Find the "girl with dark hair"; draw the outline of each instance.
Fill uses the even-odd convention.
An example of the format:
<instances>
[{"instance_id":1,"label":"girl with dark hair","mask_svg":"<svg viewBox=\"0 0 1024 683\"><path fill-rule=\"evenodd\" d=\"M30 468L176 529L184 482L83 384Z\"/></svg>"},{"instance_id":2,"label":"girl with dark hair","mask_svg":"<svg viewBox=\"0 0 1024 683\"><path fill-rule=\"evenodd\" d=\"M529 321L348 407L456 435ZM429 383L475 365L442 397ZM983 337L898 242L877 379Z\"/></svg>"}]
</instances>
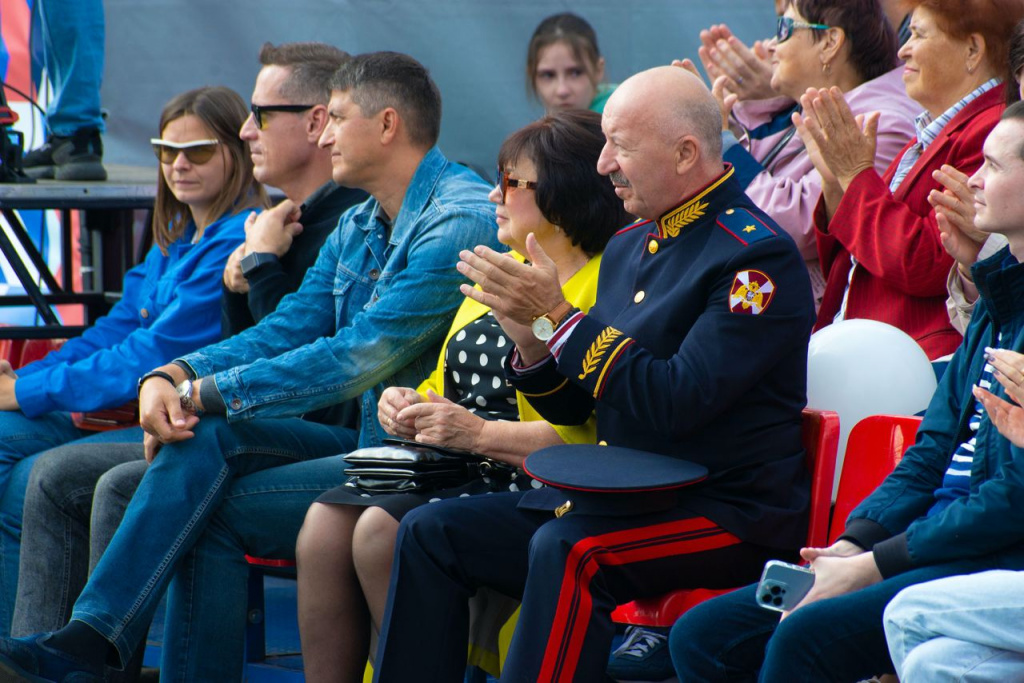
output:
<instances>
[{"instance_id":1,"label":"girl with dark hair","mask_svg":"<svg viewBox=\"0 0 1024 683\"><path fill-rule=\"evenodd\" d=\"M532 95L543 104L548 114L563 110L586 109L600 113L615 86L604 83L605 61L599 50L595 31L586 20L572 13L563 13L547 17L536 28L528 46L526 68L528 87Z\"/></svg>"},{"instance_id":2,"label":"girl with dark hair","mask_svg":"<svg viewBox=\"0 0 1024 683\"><path fill-rule=\"evenodd\" d=\"M299 587L299 614L306 679L360 681L370 642L370 626L382 623L396 535L401 518L413 508L438 500L531 486L531 479L517 469L528 454L540 448L563 443L592 443L595 437L593 418L582 426L558 426L545 422L523 397L504 381L503 364L511 343L508 335L487 307L467 298L458 312L445 341L435 371L417 388L389 387L379 401L378 417L383 428L391 435L426 444L479 453L511 466L508 476L421 493L376 494L349 484L324 493L308 512L296 547ZM613 233L630 221L611 184L595 170L604 141L598 113L574 110L546 117L509 136L500 150L498 180L489 197L494 205L499 240L513 249L510 258L524 259L530 234L557 265L566 299L584 311L594 303L601 252ZM475 663L496 662L496 654L477 651L472 653Z\"/></svg>"},{"instance_id":3,"label":"girl with dark hair","mask_svg":"<svg viewBox=\"0 0 1024 683\"><path fill-rule=\"evenodd\" d=\"M0 634L8 636L17 586L23 501L31 467L42 451L77 440L115 442L142 441L140 428L96 433L78 428L70 411L93 411L117 407L136 397L136 379L153 367L220 339L221 272L230 253L244 240L244 221L250 210L263 206L265 193L253 178L251 160L237 133L249 112L239 95L224 87L205 87L173 97L161 114L158 138L152 140L160 169L152 230L155 244L142 263L125 273L122 296L109 313L82 334L40 360L14 371L8 362L0 361L0 559Z\"/></svg>"}]
</instances>

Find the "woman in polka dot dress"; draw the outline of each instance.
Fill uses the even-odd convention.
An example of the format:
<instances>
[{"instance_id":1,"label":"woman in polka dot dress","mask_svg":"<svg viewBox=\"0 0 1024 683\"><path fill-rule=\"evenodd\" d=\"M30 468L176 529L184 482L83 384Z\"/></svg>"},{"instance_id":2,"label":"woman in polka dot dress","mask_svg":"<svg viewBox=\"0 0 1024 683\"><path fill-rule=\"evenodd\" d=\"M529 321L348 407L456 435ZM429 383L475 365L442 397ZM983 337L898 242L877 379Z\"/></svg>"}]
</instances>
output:
<instances>
[{"instance_id":1,"label":"woman in polka dot dress","mask_svg":"<svg viewBox=\"0 0 1024 683\"><path fill-rule=\"evenodd\" d=\"M445 498L474 495L535 485L520 469L510 480L492 481L481 479L458 487L424 493L373 494L345 485L324 493L310 508L298 540L299 614L306 679L360 681L370 642L371 626L379 627L385 607L396 534L403 515L415 507ZM489 196L495 207L499 240L513 249L513 256L522 260L527 235L533 233L544 251L555 261L566 299L586 312L594 302L601 251L612 235L630 220L607 179L597 174L596 165L604 140L598 113L576 110L548 116L512 134L500 148L498 183ZM402 438L480 453L517 467L533 451L553 444L594 442L594 419L581 426L548 425L504 380L504 368L512 342L487 307L466 298L444 343L436 370L417 389L390 387L380 397L378 416L385 431Z\"/></svg>"}]
</instances>

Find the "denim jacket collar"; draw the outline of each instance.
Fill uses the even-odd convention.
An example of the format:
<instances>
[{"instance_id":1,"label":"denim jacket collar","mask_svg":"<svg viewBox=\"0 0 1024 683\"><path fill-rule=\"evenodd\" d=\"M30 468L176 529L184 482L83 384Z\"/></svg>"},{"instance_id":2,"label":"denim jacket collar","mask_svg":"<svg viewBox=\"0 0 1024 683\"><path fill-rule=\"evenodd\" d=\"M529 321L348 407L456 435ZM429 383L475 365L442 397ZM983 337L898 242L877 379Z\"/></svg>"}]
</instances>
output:
<instances>
[{"instance_id":1,"label":"denim jacket collar","mask_svg":"<svg viewBox=\"0 0 1024 683\"><path fill-rule=\"evenodd\" d=\"M407 233L413 228L433 194L435 186L449 162L435 145L423 157L407 188L397 217L393 217L391 222L392 226L388 242L392 245L400 243ZM384 220L380 203L374 199L359 210L370 213L370 219L359 223L359 227L366 232L374 230L378 220Z\"/></svg>"}]
</instances>

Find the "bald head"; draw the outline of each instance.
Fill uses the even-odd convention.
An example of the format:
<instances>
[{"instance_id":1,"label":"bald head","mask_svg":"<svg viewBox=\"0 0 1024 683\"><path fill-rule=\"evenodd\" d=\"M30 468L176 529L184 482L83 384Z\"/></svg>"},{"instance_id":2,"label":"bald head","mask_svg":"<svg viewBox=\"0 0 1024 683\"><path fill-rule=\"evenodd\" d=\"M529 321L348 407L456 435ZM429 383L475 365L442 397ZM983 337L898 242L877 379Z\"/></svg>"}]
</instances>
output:
<instances>
[{"instance_id":1,"label":"bald head","mask_svg":"<svg viewBox=\"0 0 1024 683\"><path fill-rule=\"evenodd\" d=\"M638 117L668 145L687 135L695 136L703 152L703 156L721 161L721 114L716 101L702 81L684 68L670 66L662 66L638 73L621 84L609 100L606 107L630 117Z\"/></svg>"},{"instance_id":2,"label":"bald head","mask_svg":"<svg viewBox=\"0 0 1024 683\"><path fill-rule=\"evenodd\" d=\"M620 190L619 194L630 212L645 218L655 218L687 196L710 183L722 173L721 115L717 102L700 79L682 68L667 66L640 72L622 83L607 102L602 123L608 141L598 170L608 175ZM647 188L639 187L642 178Z\"/></svg>"}]
</instances>

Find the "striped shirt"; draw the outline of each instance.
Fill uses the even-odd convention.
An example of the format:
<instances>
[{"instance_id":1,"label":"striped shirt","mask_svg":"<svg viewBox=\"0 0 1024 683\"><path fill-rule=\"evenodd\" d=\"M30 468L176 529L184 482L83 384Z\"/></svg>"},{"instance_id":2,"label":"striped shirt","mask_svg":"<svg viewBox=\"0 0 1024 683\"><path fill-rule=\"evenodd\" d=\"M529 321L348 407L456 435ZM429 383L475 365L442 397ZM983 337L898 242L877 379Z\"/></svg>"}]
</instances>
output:
<instances>
[{"instance_id":1,"label":"striped shirt","mask_svg":"<svg viewBox=\"0 0 1024 683\"><path fill-rule=\"evenodd\" d=\"M945 473L941 485L935 492L936 502L928 512L929 516L940 512L957 499L968 496L970 489L970 480L975 452L977 434L984 412L983 406L975 399L974 411L968 422L970 437L956 448ZM992 365L986 361L977 384L982 388L990 391L994 380ZM997 338L997 346L1001 346L1002 334Z\"/></svg>"}]
</instances>

